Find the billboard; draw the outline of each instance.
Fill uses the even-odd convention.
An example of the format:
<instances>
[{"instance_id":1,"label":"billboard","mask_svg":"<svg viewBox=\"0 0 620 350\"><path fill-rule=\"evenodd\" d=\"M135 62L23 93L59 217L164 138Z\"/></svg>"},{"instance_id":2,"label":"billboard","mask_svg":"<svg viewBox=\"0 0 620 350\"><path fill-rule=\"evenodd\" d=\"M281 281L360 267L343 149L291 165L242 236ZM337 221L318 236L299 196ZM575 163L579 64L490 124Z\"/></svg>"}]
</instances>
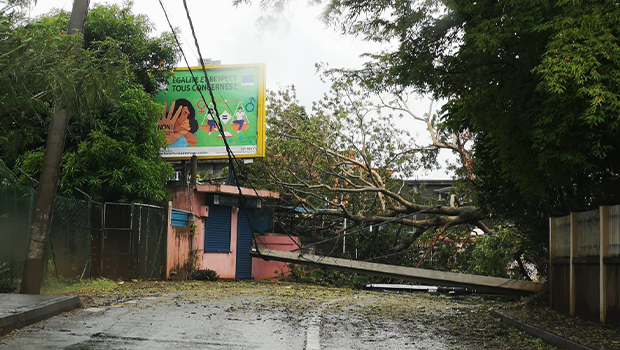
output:
<instances>
[{"instance_id":1,"label":"billboard","mask_svg":"<svg viewBox=\"0 0 620 350\"><path fill-rule=\"evenodd\" d=\"M163 103L162 113L158 120L158 130L163 130L166 136L167 146L161 150L161 157L171 160L189 159L194 154L200 159L225 159L227 155L223 139L225 138L235 156L242 158L264 157L265 144L265 64L249 64L245 65L206 66L207 73L214 97L214 102L211 98L201 66L190 68L196 80L193 79L188 68L175 69L166 89L159 92L155 101ZM220 132L215 116L214 108L217 108L223 128ZM201 90L205 100L201 97Z\"/></svg>"}]
</instances>

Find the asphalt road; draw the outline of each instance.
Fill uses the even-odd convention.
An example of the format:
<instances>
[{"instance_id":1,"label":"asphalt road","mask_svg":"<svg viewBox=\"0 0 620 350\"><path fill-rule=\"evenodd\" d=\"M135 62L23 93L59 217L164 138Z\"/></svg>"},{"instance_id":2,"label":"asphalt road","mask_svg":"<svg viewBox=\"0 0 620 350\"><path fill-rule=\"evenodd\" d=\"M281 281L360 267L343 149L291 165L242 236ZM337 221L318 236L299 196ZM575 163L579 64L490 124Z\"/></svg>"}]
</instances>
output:
<instances>
[{"instance_id":1,"label":"asphalt road","mask_svg":"<svg viewBox=\"0 0 620 350\"><path fill-rule=\"evenodd\" d=\"M105 307L92 307L68 314L57 316L24 329L5 342L2 347L8 349L194 349L202 348L215 349L255 348L259 349L278 348L299 349L303 348L303 329L292 327L282 321L279 312L247 312L236 307L240 298L226 298L208 303L180 301L178 296L170 295L163 297L147 297ZM244 303L252 303L247 298Z\"/></svg>"},{"instance_id":2,"label":"asphalt road","mask_svg":"<svg viewBox=\"0 0 620 350\"><path fill-rule=\"evenodd\" d=\"M91 297L86 308L59 315L20 330L0 340L0 349L263 349L415 349L480 348L482 344L475 338L460 336L471 312L478 312L477 308L440 296L429 297L416 294L393 294L333 289L299 285L290 286L247 283L219 283L221 284L135 285L106 294ZM456 319L456 333L449 332ZM467 315L460 323L454 316Z\"/></svg>"}]
</instances>

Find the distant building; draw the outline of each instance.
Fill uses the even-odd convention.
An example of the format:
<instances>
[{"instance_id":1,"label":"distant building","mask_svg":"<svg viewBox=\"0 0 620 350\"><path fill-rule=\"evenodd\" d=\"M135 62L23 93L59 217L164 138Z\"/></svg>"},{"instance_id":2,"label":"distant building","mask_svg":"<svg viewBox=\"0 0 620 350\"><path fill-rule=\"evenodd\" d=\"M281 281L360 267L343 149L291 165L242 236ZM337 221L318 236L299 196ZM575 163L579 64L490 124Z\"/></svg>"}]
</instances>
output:
<instances>
[{"instance_id":1,"label":"distant building","mask_svg":"<svg viewBox=\"0 0 620 350\"><path fill-rule=\"evenodd\" d=\"M415 180L405 180L406 185L410 188L415 191L421 192L421 196L423 200L438 201L449 201L450 197L450 193L453 189L454 180L448 179L417 179Z\"/></svg>"}]
</instances>

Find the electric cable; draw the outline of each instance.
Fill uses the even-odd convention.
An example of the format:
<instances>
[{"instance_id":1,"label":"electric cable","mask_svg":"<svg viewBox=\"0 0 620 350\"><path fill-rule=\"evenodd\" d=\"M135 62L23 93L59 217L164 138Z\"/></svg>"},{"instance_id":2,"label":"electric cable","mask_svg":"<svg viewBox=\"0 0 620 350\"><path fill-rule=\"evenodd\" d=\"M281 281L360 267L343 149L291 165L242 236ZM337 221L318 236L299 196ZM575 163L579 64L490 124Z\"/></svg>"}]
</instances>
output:
<instances>
[{"instance_id":1,"label":"electric cable","mask_svg":"<svg viewBox=\"0 0 620 350\"><path fill-rule=\"evenodd\" d=\"M200 48L191 16L187 5L187 1L183 0L184 7L186 14L195 43L204 77L207 85L216 120L219 126L218 131L222 137L227 154L231 171L234 179L240 179L239 175L236 170L234 164L240 167L238 161L225 137L224 130L211 85L208 76ZM383 225L400 220L419 213L424 213L440 207L440 205L411 213L365 227L359 229L355 231L342 234L317 242L302 247L298 242L296 242L287 232L287 236L299 247L290 252L300 251L316 245L358 233L374 226L378 226ZM198 81L193 72L188 62L175 30L172 25L162 0L158 0L163 11L176 43L180 50L189 72L195 85L198 86ZM243 195L243 191L237 181L235 182L240 198L240 207L247 212L247 209ZM254 231L253 231L249 216L245 214L249 225L256 250L259 256L261 255ZM262 199L257 190L249 178L250 186L258 199ZM203 101L206 101L201 89L197 89ZM208 111L212 112L211 108L205 102Z\"/></svg>"},{"instance_id":2,"label":"electric cable","mask_svg":"<svg viewBox=\"0 0 620 350\"><path fill-rule=\"evenodd\" d=\"M251 221L248 215L249 212L243 197L243 192L237 180L240 179L233 163L233 159L239 167L238 160L237 160L225 137L224 130L211 86L203 59L190 12L187 5L187 1L183 0L183 2L186 14L195 43L201 66L207 85L207 87L216 115L220 129L219 131L225 144L229 160L229 166L233 176L234 182L238 190L240 198L239 202L240 208L244 210L252 236L258 254L261 255ZM262 199L257 190L251 183L250 187L255 193L256 197L260 200ZM199 90L204 102L205 100L200 90ZM194 82L197 86L197 81Z\"/></svg>"},{"instance_id":3,"label":"electric cable","mask_svg":"<svg viewBox=\"0 0 620 350\"><path fill-rule=\"evenodd\" d=\"M224 128L217 107L204 62L191 17L186 1L184 0L184 6L198 53L199 58L204 76L206 81L210 96L210 100L213 106L213 110L205 103L209 113L214 111L216 120L218 124L218 131L223 140L229 161L229 165L234 179L240 179L234 166L233 161L239 166L238 161L228 143L224 133ZM161 0L158 0L163 11L176 43L180 50L189 72L195 85L199 84L191 68L178 38L177 34L172 25L164 5ZM249 226L251 228L252 238L258 254L261 255L255 233L253 231L249 216L245 215ZM238 190L240 198L240 208L247 209L243 196L243 192L237 181L234 182ZM259 194L255 187L251 183L251 188L259 200L263 199ZM206 101L201 89L197 89L203 101ZM289 235L289 238L298 246L300 245Z\"/></svg>"}]
</instances>

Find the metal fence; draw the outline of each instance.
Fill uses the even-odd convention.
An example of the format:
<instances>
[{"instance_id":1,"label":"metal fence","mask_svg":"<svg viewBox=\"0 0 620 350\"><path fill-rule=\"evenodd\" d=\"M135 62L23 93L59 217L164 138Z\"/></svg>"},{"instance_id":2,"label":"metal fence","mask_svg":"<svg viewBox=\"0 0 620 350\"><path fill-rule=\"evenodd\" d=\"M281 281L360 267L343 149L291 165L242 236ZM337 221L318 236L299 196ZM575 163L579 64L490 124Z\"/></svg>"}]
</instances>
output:
<instances>
[{"instance_id":1,"label":"metal fence","mask_svg":"<svg viewBox=\"0 0 620 350\"><path fill-rule=\"evenodd\" d=\"M167 222L167 214L163 207L141 204L133 204L136 231L138 236L136 240L137 244L137 251L135 275L141 278L159 278L163 272L163 247L166 236Z\"/></svg>"},{"instance_id":2,"label":"metal fence","mask_svg":"<svg viewBox=\"0 0 620 350\"><path fill-rule=\"evenodd\" d=\"M91 218L91 209L92 201L72 199L57 196L55 200L51 225L48 241L48 267L53 269L52 271L56 277L71 278L82 277L90 277L89 263L90 261L90 240Z\"/></svg>"},{"instance_id":3,"label":"metal fence","mask_svg":"<svg viewBox=\"0 0 620 350\"><path fill-rule=\"evenodd\" d=\"M5 184L0 184L0 292L9 292L15 289L21 276L27 250L28 240L29 224L32 214L32 209L35 198L35 191L28 188L24 188Z\"/></svg>"},{"instance_id":4,"label":"metal fence","mask_svg":"<svg viewBox=\"0 0 620 350\"><path fill-rule=\"evenodd\" d=\"M166 235L166 220L167 216L163 207L141 204L107 203L103 204L88 200L71 199L57 196L54 205L46 255L46 277L71 278L107 277L112 278L160 278L163 261L163 247ZM27 252L30 225L36 194L35 190L13 184L0 184L0 292L15 290L18 286Z\"/></svg>"},{"instance_id":5,"label":"metal fence","mask_svg":"<svg viewBox=\"0 0 620 350\"><path fill-rule=\"evenodd\" d=\"M142 204L110 203L104 203L93 208L93 217L97 216L97 224L93 223L91 233L92 275L116 279L139 278L160 278L162 273L163 255L163 247L167 225L167 216L164 207Z\"/></svg>"}]
</instances>

